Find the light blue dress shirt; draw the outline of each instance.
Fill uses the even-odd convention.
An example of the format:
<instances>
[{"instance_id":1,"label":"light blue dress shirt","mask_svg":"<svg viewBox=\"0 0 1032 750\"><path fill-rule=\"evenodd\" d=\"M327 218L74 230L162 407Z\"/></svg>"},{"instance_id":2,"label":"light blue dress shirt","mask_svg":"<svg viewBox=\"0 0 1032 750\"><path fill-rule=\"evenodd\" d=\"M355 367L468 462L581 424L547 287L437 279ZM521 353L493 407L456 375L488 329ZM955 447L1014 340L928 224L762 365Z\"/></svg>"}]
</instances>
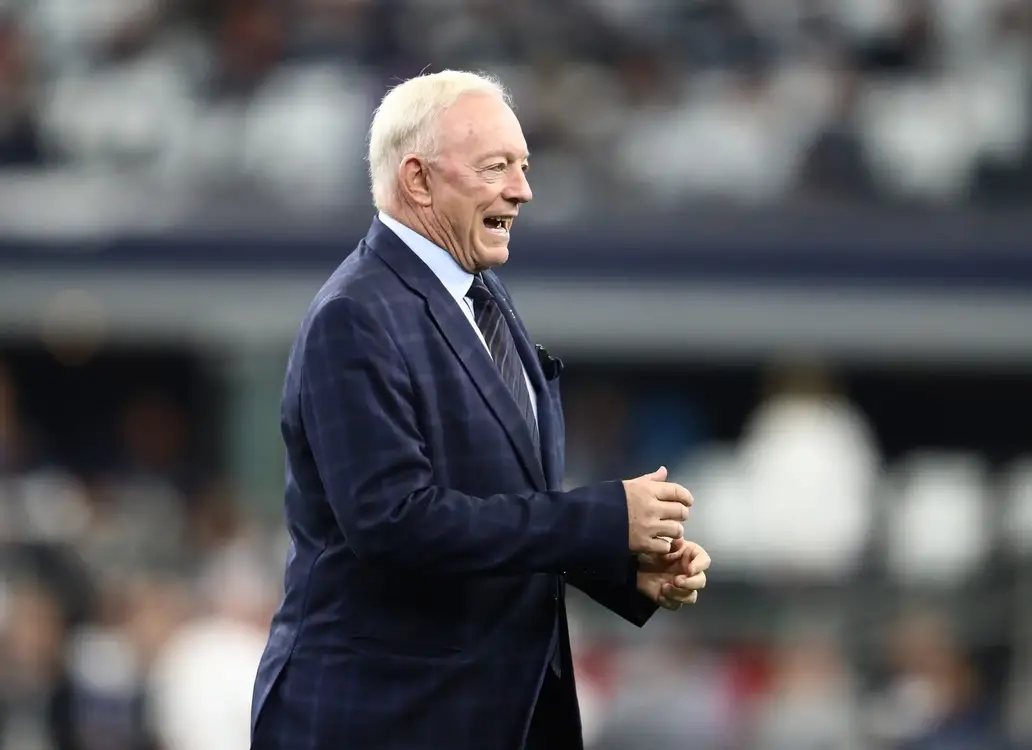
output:
<instances>
[{"instance_id":1,"label":"light blue dress shirt","mask_svg":"<svg viewBox=\"0 0 1032 750\"><path fill-rule=\"evenodd\" d=\"M464 314L472 328L490 354L487 344L475 320L472 300L466 296L473 281L473 275L460 266L451 254L422 235L381 211L378 216L379 220L396 234L428 267L437 277ZM535 416L537 416L537 396L524 366L523 371Z\"/></svg>"}]
</instances>

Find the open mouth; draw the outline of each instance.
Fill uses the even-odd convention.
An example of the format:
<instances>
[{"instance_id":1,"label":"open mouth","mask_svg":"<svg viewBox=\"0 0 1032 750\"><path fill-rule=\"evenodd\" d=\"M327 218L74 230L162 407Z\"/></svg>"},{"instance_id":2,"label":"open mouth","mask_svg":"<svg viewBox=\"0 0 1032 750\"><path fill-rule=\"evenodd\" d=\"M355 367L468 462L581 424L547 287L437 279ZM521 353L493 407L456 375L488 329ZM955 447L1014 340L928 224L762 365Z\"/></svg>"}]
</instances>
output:
<instances>
[{"instance_id":1,"label":"open mouth","mask_svg":"<svg viewBox=\"0 0 1032 750\"><path fill-rule=\"evenodd\" d=\"M485 217L484 224L489 231L505 236L509 234L514 218L510 216L498 216L494 217Z\"/></svg>"}]
</instances>

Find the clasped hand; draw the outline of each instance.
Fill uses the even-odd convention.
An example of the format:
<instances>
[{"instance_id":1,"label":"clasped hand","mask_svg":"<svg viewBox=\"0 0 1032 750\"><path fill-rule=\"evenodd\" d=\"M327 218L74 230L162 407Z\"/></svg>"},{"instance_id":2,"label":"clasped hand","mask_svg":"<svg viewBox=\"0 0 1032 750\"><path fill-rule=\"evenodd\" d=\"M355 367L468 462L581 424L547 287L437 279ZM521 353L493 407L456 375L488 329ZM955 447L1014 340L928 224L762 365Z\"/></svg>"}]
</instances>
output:
<instances>
[{"instance_id":1,"label":"clasped hand","mask_svg":"<svg viewBox=\"0 0 1032 750\"><path fill-rule=\"evenodd\" d=\"M694 500L690 492L681 485L667 481L667 470L661 466L656 472L623 482L627 498L630 551L638 555L639 569L637 580L639 591L662 607L673 610L679 609L683 604L694 604L706 582L706 573L710 564L710 557L700 545L684 541L684 524Z\"/></svg>"},{"instance_id":2,"label":"clasped hand","mask_svg":"<svg viewBox=\"0 0 1032 750\"><path fill-rule=\"evenodd\" d=\"M676 611L683 605L696 603L700 591L707 585L706 573L710 566L710 556L699 544L681 539L673 539L671 545L671 551L667 553L643 553L638 555L639 567L637 578L638 591L665 609Z\"/></svg>"}]
</instances>

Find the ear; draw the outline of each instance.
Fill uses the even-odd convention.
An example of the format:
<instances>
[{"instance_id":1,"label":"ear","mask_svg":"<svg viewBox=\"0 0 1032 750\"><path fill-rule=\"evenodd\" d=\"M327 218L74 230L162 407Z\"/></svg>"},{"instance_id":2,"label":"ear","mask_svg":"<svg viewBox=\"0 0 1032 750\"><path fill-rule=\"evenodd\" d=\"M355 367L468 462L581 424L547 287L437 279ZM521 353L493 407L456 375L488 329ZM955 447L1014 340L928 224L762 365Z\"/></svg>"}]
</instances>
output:
<instances>
[{"instance_id":1,"label":"ear","mask_svg":"<svg viewBox=\"0 0 1032 750\"><path fill-rule=\"evenodd\" d=\"M424 207L431 205L432 201L429 183L429 174L425 161L413 154L409 154L403 160L399 168L398 179L399 189L404 196L415 204Z\"/></svg>"}]
</instances>

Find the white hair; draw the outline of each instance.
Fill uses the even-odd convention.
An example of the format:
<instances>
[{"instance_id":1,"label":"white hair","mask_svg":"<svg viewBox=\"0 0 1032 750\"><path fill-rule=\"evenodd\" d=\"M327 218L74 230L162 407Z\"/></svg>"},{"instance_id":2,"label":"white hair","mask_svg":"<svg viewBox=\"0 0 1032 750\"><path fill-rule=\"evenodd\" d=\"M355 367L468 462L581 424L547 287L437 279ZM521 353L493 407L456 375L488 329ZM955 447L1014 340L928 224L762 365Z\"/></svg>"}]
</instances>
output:
<instances>
[{"instance_id":1,"label":"white hair","mask_svg":"<svg viewBox=\"0 0 1032 750\"><path fill-rule=\"evenodd\" d=\"M436 124L440 115L465 95L484 94L495 96L510 105L509 94L497 79L487 74L462 71L446 70L437 73L422 75L405 81L391 89L384 97L373 115L369 133L368 161L372 196L375 207L384 211L392 202L397 190L398 171L403 159L411 153L431 159L438 149Z\"/></svg>"}]
</instances>

